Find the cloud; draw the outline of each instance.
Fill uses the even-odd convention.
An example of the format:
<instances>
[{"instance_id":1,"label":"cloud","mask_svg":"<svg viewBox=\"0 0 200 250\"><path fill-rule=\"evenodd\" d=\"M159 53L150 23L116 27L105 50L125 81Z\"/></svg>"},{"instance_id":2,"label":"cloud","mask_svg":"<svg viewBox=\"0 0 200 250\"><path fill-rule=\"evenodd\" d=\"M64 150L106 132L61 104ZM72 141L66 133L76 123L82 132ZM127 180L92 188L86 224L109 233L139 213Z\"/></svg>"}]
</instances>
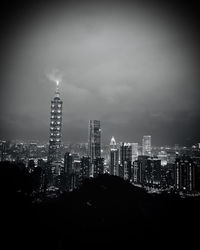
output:
<instances>
[{"instance_id":1,"label":"cloud","mask_svg":"<svg viewBox=\"0 0 200 250\"><path fill-rule=\"evenodd\" d=\"M0 78L3 85L0 98L1 117L5 117L0 135L10 136L11 132L22 135L30 136L48 139L50 112L50 103L55 91L55 85L51 82L61 81L60 91L63 102L63 140L77 141L81 138L87 138L87 120L92 119L100 119L103 127L103 140L107 140L113 135L121 140L140 140L143 134L152 133L155 142L183 140L185 134L199 133L197 127L200 94L199 87L199 66L197 56L199 49L197 34L192 32L195 22L188 24L186 29L187 18L181 18L180 8L171 10L153 5L133 5L129 3L108 4L106 0L100 3L77 2L73 4L63 5L61 9L57 4L43 8L32 10L30 17L12 28L12 32L4 37L6 43L0 47L6 51L2 56L2 64ZM193 127L193 131L185 130L189 127ZM173 139L169 136L173 129ZM181 14L188 14L188 10ZM180 135L182 130L183 139Z\"/></svg>"},{"instance_id":2,"label":"cloud","mask_svg":"<svg viewBox=\"0 0 200 250\"><path fill-rule=\"evenodd\" d=\"M55 83L56 83L58 82L56 81L61 82L63 78L63 74L60 70L56 69L52 69L50 72L46 72L45 74L47 78L51 81Z\"/></svg>"}]
</instances>

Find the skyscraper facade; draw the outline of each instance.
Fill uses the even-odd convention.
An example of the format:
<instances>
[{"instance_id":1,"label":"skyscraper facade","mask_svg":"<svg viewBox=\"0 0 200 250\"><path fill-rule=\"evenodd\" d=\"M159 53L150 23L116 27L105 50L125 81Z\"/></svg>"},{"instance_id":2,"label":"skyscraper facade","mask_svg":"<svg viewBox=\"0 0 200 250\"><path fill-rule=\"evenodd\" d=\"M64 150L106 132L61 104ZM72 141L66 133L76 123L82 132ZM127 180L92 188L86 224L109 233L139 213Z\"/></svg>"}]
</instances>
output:
<instances>
[{"instance_id":1,"label":"skyscraper facade","mask_svg":"<svg viewBox=\"0 0 200 250\"><path fill-rule=\"evenodd\" d=\"M138 156L138 160L134 161L133 166L134 170L133 177L134 183L143 185L144 184L146 183L146 171L148 159L150 157L146 156L140 155Z\"/></svg>"},{"instance_id":2,"label":"skyscraper facade","mask_svg":"<svg viewBox=\"0 0 200 250\"><path fill-rule=\"evenodd\" d=\"M80 172L80 177L82 183L84 181L82 180L89 178L90 170L90 157L86 157L84 155L81 159Z\"/></svg>"},{"instance_id":3,"label":"skyscraper facade","mask_svg":"<svg viewBox=\"0 0 200 250\"><path fill-rule=\"evenodd\" d=\"M119 150L117 149L117 145L114 137L111 138L110 147L110 174L113 175L118 175L118 171L119 157Z\"/></svg>"},{"instance_id":4,"label":"skyscraper facade","mask_svg":"<svg viewBox=\"0 0 200 250\"><path fill-rule=\"evenodd\" d=\"M131 143L127 143L123 142L120 146L120 159L119 172L119 176L125 179L131 179L131 174L132 156L132 148Z\"/></svg>"},{"instance_id":5,"label":"skyscraper facade","mask_svg":"<svg viewBox=\"0 0 200 250\"><path fill-rule=\"evenodd\" d=\"M88 133L88 154L90 158L92 163L93 163L95 158L101 157L101 132L100 121L98 120L89 120Z\"/></svg>"},{"instance_id":6,"label":"skyscraper facade","mask_svg":"<svg viewBox=\"0 0 200 250\"><path fill-rule=\"evenodd\" d=\"M53 100L51 100L51 104L50 123L50 129L49 146L48 161L51 162L56 161L60 161L61 159L61 150L60 152L61 144L61 138L62 118L62 107L63 103L61 99L60 98L60 94L58 88L59 81L58 83L57 81L57 86L55 94Z\"/></svg>"},{"instance_id":7,"label":"skyscraper facade","mask_svg":"<svg viewBox=\"0 0 200 250\"><path fill-rule=\"evenodd\" d=\"M176 158L175 165L175 188L180 191L186 192L193 191L195 188L195 170L196 166L193 160L193 159L188 156L183 156L179 158Z\"/></svg>"},{"instance_id":8,"label":"skyscraper facade","mask_svg":"<svg viewBox=\"0 0 200 250\"><path fill-rule=\"evenodd\" d=\"M147 164L145 174L145 184L150 187L155 187L159 188L161 183L161 160L157 158L148 158L147 160Z\"/></svg>"},{"instance_id":9,"label":"skyscraper facade","mask_svg":"<svg viewBox=\"0 0 200 250\"><path fill-rule=\"evenodd\" d=\"M138 150L138 143L131 143L132 147L132 162L137 160L138 158L139 153Z\"/></svg>"},{"instance_id":10,"label":"skyscraper facade","mask_svg":"<svg viewBox=\"0 0 200 250\"><path fill-rule=\"evenodd\" d=\"M93 170L93 177L98 177L96 176L100 175L104 173L104 158L98 157L94 159Z\"/></svg>"},{"instance_id":11,"label":"skyscraper facade","mask_svg":"<svg viewBox=\"0 0 200 250\"><path fill-rule=\"evenodd\" d=\"M149 135L145 135L144 137L143 135L142 144L142 154L145 155L151 156L151 136Z\"/></svg>"},{"instance_id":12,"label":"skyscraper facade","mask_svg":"<svg viewBox=\"0 0 200 250\"><path fill-rule=\"evenodd\" d=\"M71 153L67 152L66 152L64 156L64 171L68 176L72 174L73 168L73 157Z\"/></svg>"}]
</instances>

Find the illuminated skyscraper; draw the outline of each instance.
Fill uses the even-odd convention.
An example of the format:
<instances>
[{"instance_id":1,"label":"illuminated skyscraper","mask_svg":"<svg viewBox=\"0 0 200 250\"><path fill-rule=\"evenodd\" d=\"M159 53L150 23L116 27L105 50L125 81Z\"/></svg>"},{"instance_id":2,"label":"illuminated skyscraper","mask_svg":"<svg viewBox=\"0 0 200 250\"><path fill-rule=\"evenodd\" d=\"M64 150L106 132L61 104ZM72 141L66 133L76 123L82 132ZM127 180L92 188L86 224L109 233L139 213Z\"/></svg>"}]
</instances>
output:
<instances>
[{"instance_id":1,"label":"illuminated skyscraper","mask_svg":"<svg viewBox=\"0 0 200 250\"><path fill-rule=\"evenodd\" d=\"M145 135L144 137L143 135L142 144L142 154L144 155L151 156L151 136L149 135Z\"/></svg>"},{"instance_id":2,"label":"illuminated skyscraper","mask_svg":"<svg viewBox=\"0 0 200 250\"><path fill-rule=\"evenodd\" d=\"M67 175L68 176L72 174L73 168L73 157L71 153L67 152L66 152L64 156L64 171Z\"/></svg>"},{"instance_id":3,"label":"illuminated skyscraper","mask_svg":"<svg viewBox=\"0 0 200 250\"><path fill-rule=\"evenodd\" d=\"M138 150L138 143L131 143L132 147L132 162L137 160L138 158L138 153L139 155Z\"/></svg>"},{"instance_id":4,"label":"illuminated skyscraper","mask_svg":"<svg viewBox=\"0 0 200 250\"><path fill-rule=\"evenodd\" d=\"M104 158L98 157L94 159L93 170L93 177L98 177L96 176L100 175L104 173Z\"/></svg>"},{"instance_id":5,"label":"illuminated skyscraper","mask_svg":"<svg viewBox=\"0 0 200 250\"><path fill-rule=\"evenodd\" d=\"M193 159L188 156L183 156L179 158L176 158L175 165L175 188L180 191L186 192L190 192L194 190L195 188L195 173L196 165L193 160Z\"/></svg>"},{"instance_id":6,"label":"illuminated skyscraper","mask_svg":"<svg viewBox=\"0 0 200 250\"><path fill-rule=\"evenodd\" d=\"M113 175L118 175L118 171L119 157L119 150L117 148L116 142L114 137L111 138L110 147L110 174Z\"/></svg>"},{"instance_id":7,"label":"illuminated skyscraper","mask_svg":"<svg viewBox=\"0 0 200 250\"><path fill-rule=\"evenodd\" d=\"M161 177L161 160L157 158L148 158L147 161L147 165L145 171L145 185L152 187L160 187Z\"/></svg>"},{"instance_id":8,"label":"illuminated skyscraper","mask_svg":"<svg viewBox=\"0 0 200 250\"><path fill-rule=\"evenodd\" d=\"M89 178L90 164L90 157L84 157L84 155L81 159L80 172L80 176L81 182L85 179Z\"/></svg>"},{"instance_id":9,"label":"illuminated skyscraper","mask_svg":"<svg viewBox=\"0 0 200 250\"><path fill-rule=\"evenodd\" d=\"M123 142L120 146L120 159L119 172L119 176L125 179L131 180L131 174L132 156L132 148L131 143L127 143Z\"/></svg>"},{"instance_id":10,"label":"illuminated skyscraper","mask_svg":"<svg viewBox=\"0 0 200 250\"><path fill-rule=\"evenodd\" d=\"M90 177L95 177L93 176L97 174L100 165L101 165L99 161L98 162L98 157L100 160L101 156L101 132L100 121L98 120L89 120L88 131L88 155L90 158L91 163L90 170Z\"/></svg>"},{"instance_id":11,"label":"illuminated skyscraper","mask_svg":"<svg viewBox=\"0 0 200 250\"><path fill-rule=\"evenodd\" d=\"M88 133L88 154L91 160L92 163L96 158L101 157L101 132L100 121L98 120L89 120Z\"/></svg>"},{"instance_id":12,"label":"illuminated skyscraper","mask_svg":"<svg viewBox=\"0 0 200 250\"><path fill-rule=\"evenodd\" d=\"M51 162L56 161L60 161L61 159L61 154L60 150L61 144L61 137L62 117L62 105L63 103L61 99L60 100L60 95L58 87L59 85L59 81L57 81L57 85L55 94L53 100L51 101L50 128L49 147L48 161Z\"/></svg>"},{"instance_id":13,"label":"illuminated skyscraper","mask_svg":"<svg viewBox=\"0 0 200 250\"><path fill-rule=\"evenodd\" d=\"M65 182L66 190L69 191L73 189L72 186L73 186L72 184L73 180L72 182L73 176L73 157L71 153L67 152L66 152L64 156L64 168L65 178Z\"/></svg>"}]
</instances>

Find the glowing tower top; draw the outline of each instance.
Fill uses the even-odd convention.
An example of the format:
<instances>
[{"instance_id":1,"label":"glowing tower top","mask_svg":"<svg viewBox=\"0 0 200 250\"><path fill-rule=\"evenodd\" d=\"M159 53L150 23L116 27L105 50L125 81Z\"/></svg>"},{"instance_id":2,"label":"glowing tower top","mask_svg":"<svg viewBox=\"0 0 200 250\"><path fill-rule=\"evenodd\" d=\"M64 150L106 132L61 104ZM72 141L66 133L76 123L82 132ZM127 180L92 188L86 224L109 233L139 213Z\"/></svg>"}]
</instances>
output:
<instances>
[{"instance_id":1,"label":"glowing tower top","mask_svg":"<svg viewBox=\"0 0 200 250\"><path fill-rule=\"evenodd\" d=\"M110 146L111 150L114 149L116 149L116 144L117 146L115 139L113 135L110 142Z\"/></svg>"}]
</instances>

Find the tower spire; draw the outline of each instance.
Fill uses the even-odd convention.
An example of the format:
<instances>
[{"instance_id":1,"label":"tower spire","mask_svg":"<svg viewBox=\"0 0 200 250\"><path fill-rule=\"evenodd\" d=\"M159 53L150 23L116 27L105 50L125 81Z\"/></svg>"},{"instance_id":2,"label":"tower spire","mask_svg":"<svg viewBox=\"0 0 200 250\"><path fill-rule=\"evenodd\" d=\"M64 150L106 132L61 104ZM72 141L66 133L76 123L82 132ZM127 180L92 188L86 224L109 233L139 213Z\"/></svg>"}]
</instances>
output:
<instances>
[{"instance_id":1,"label":"tower spire","mask_svg":"<svg viewBox=\"0 0 200 250\"><path fill-rule=\"evenodd\" d=\"M55 97L59 97L58 98L60 97L59 86L60 81L58 80L56 80L56 86Z\"/></svg>"},{"instance_id":2,"label":"tower spire","mask_svg":"<svg viewBox=\"0 0 200 250\"><path fill-rule=\"evenodd\" d=\"M59 85L59 80L56 80L56 91L58 91Z\"/></svg>"}]
</instances>

